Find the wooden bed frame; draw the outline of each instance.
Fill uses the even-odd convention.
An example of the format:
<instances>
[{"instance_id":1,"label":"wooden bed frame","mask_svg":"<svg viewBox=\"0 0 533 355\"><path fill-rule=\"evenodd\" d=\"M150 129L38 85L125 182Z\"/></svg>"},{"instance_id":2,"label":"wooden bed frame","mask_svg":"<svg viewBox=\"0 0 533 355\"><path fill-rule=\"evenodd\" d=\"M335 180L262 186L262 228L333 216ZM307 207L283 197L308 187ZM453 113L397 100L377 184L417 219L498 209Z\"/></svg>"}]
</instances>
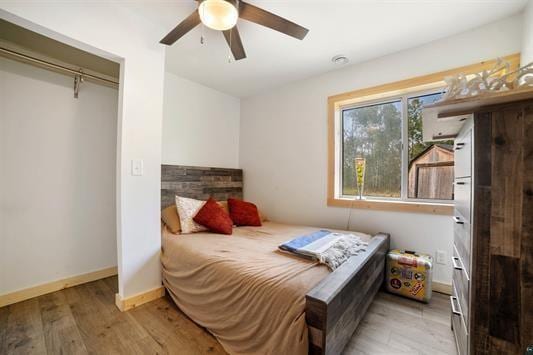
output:
<instances>
[{"instance_id":1,"label":"wooden bed frame","mask_svg":"<svg viewBox=\"0 0 533 355\"><path fill-rule=\"evenodd\" d=\"M306 296L306 320L309 331L309 354L340 354L351 337L383 283L385 272L385 256L389 249L390 234L379 233L370 240L366 252L353 256L340 267L331 273L310 291ZM219 200L224 200L230 197L242 198L243 178L243 172L239 169L232 169L205 167L195 167L175 165L162 165L161 178L161 206L165 207L174 203L175 195L183 196L197 199L206 199L211 196Z\"/></svg>"},{"instance_id":2,"label":"wooden bed frame","mask_svg":"<svg viewBox=\"0 0 533 355\"><path fill-rule=\"evenodd\" d=\"M306 320L309 331L309 354L340 354L350 339L384 281L385 271L385 257L390 247L390 235L385 233L378 233L370 241L366 252L352 257L324 279L306 295Z\"/></svg>"}]
</instances>

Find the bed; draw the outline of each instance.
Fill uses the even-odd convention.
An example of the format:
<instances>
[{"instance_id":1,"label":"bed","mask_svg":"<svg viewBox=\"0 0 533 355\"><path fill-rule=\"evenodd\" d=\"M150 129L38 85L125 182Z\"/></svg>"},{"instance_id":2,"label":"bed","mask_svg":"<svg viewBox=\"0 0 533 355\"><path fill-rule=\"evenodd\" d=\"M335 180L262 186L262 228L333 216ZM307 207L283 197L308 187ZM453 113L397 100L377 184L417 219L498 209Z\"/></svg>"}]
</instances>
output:
<instances>
[{"instance_id":1,"label":"bed","mask_svg":"<svg viewBox=\"0 0 533 355\"><path fill-rule=\"evenodd\" d=\"M382 233L373 236L360 234L361 238L369 242L366 251L352 257L334 272L330 272L325 266L280 251L276 248L282 242L317 230L316 227L297 226L266 222L260 227L237 227L231 236L210 233L172 234L163 225L162 234L162 254L163 282L169 294L180 309L194 321L212 333L229 353L248 354L340 354L349 340L383 282L385 255L389 248L389 235ZM162 173L163 179L179 180L162 186L171 187L172 193L183 194L188 191L191 198L191 178L185 178L187 173L177 175L175 167L172 173ZM217 189L208 183L209 194L216 195ZM202 181L218 181L210 169L209 178ZM232 170L229 174L242 183L242 178ZM182 185L181 179L187 180L188 184ZM202 175L195 171L190 176ZM235 183L230 189L239 189ZM239 196L239 192L231 191L233 195ZM187 191L175 191L184 187ZM215 174L223 173L220 168ZM222 188L220 193L227 194ZM162 196L169 193L162 191ZM186 170L191 167L180 167Z\"/></svg>"}]
</instances>

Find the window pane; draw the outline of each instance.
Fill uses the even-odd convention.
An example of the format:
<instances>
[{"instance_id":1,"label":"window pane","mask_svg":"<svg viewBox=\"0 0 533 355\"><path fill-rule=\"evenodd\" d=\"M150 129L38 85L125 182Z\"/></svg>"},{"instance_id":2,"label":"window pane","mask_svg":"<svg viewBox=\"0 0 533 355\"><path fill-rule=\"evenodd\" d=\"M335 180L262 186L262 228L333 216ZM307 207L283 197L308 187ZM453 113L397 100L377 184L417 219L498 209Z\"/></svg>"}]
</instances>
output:
<instances>
[{"instance_id":1,"label":"window pane","mask_svg":"<svg viewBox=\"0 0 533 355\"><path fill-rule=\"evenodd\" d=\"M453 141L423 142L422 137L422 106L435 102L441 98L441 93L432 94L408 98L408 151L409 157L408 180L408 198L431 199L453 199L453 194L454 164Z\"/></svg>"},{"instance_id":2,"label":"window pane","mask_svg":"<svg viewBox=\"0 0 533 355\"><path fill-rule=\"evenodd\" d=\"M395 101L357 108L342 110L343 140L342 153L343 157L342 172L342 195L358 195L355 174L354 158L359 157L365 158L364 190L363 195L379 197L400 197L401 183L401 101Z\"/></svg>"}]
</instances>

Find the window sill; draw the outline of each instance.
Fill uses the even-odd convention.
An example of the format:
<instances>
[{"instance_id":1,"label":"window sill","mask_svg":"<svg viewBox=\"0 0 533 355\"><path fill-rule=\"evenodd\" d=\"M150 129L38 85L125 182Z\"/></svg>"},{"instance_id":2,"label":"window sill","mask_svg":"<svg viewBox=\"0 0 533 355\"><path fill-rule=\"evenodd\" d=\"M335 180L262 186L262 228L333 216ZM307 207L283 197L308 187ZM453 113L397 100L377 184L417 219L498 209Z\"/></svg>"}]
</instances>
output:
<instances>
[{"instance_id":1,"label":"window sill","mask_svg":"<svg viewBox=\"0 0 533 355\"><path fill-rule=\"evenodd\" d=\"M337 207L364 209L401 212L434 214L439 215L453 215L454 208L454 204L437 203L415 202L384 200L374 200L370 199L358 200L335 198L328 198L327 203L328 206Z\"/></svg>"}]
</instances>

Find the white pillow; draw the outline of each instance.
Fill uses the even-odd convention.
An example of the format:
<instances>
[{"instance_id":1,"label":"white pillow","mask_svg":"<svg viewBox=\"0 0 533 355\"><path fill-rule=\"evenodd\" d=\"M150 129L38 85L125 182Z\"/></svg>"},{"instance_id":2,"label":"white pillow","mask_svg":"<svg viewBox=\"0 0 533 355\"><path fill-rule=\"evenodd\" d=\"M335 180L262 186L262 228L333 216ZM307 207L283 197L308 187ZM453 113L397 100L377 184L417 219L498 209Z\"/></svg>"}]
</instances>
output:
<instances>
[{"instance_id":1,"label":"white pillow","mask_svg":"<svg viewBox=\"0 0 533 355\"><path fill-rule=\"evenodd\" d=\"M196 232L207 231L207 229L193 220L194 217L203 206L206 201L199 200L176 196L176 205L178 213L180 220L181 229L181 233L192 233Z\"/></svg>"}]
</instances>

